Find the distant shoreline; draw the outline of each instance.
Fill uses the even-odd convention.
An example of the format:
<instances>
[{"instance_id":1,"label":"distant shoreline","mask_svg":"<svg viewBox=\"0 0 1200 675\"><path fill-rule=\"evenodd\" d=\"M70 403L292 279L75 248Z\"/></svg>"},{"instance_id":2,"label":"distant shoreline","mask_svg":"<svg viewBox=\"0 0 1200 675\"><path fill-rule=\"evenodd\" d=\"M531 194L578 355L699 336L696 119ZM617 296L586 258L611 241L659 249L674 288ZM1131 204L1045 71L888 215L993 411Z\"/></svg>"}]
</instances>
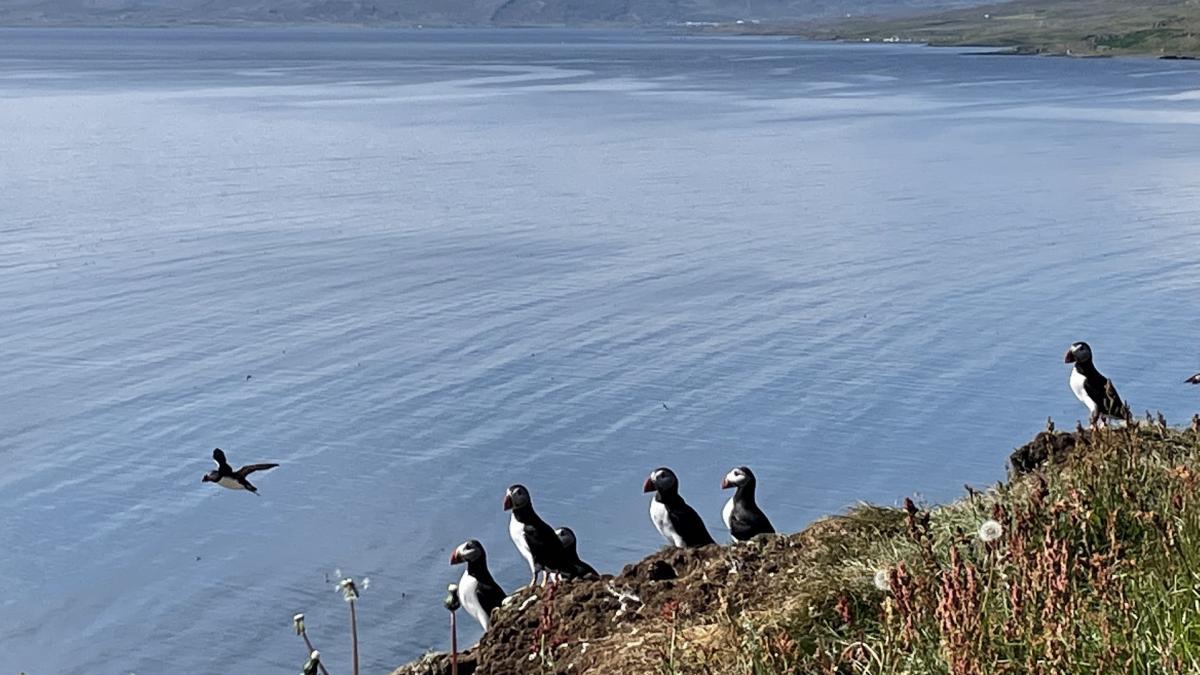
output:
<instances>
[{"instance_id":1,"label":"distant shoreline","mask_svg":"<svg viewBox=\"0 0 1200 675\"><path fill-rule=\"evenodd\" d=\"M1066 0L1016 0L1012 2L898 18L853 17L827 22L747 22L718 24L708 27L706 31L742 35L792 36L806 39L855 43L917 43L929 46L1007 50L1013 55L1039 55L1089 58L1123 56L1192 60L1200 56L1200 7L1185 0L1165 0L1148 7L1122 0L1097 0L1085 4Z\"/></svg>"},{"instance_id":2,"label":"distant shoreline","mask_svg":"<svg viewBox=\"0 0 1200 675\"><path fill-rule=\"evenodd\" d=\"M1159 52L1130 50L1115 52L1085 50L1079 51L1068 48L1062 49L1046 44L1040 44L1033 42L1017 44L1003 43L964 43L917 40L903 40L899 42L888 42L884 40L869 40L840 37L817 36L801 32L782 32L778 33L729 31L719 29L696 34L722 34L749 37L759 36L768 37L790 37L809 42L830 44L887 46L897 44L936 48L951 48L977 51L963 52L967 56L1008 56L1029 57L1033 56L1090 59L1134 58L1143 59L1194 61L1200 60L1200 50L1184 52Z\"/></svg>"},{"instance_id":3,"label":"distant shoreline","mask_svg":"<svg viewBox=\"0 0 1200 675\"><path fill-rule=\"evenodd\" d=\"M540 30L588 31L623 30L696 36L765 37L792 38L819 43L855 45L882 45L895 44L977 50L968 55L983 56L1050 56L1080 58L1136 57L1169 60L1200 60L1200 6L1191 10L1194 17L1184 13L1184 0L1172 15L1161 18L1156 14L1125 13L1108 16L1057 16L1052 8L1062 1L1018 0L999 6L1010 14L991 14L991 6L894 19L866 17L824 22L743 21L731 22L689 22L655 25L633 25L622 23L600 23L581 25L545 24L486 24L420 23L376 18L362 21L340 20L195 19L110 17L106 19L86 18L0 18L0 30L40 29L153 30L177 29L382 30L476 30L481 31ZM1051 8L1020 13L1026 4ZM1096 29L1099 21L1112 29Z\"/></svg>"}]
</instances>

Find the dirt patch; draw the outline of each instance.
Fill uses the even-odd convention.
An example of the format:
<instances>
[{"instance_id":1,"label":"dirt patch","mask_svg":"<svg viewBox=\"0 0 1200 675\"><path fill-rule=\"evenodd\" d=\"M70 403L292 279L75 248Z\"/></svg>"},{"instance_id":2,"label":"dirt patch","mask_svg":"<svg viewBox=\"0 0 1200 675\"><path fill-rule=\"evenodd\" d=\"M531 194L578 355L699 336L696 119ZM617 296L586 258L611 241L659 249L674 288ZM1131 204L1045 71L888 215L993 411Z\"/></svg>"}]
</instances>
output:
<instances>
[{"instance_id":1,"label":"dirt patch","mask_svg":"<svg viewBox=\"0 0 1200 675\"><path fill-rule=\"evenodd\" d=\"M668 657L673 635L677 649L702 650L725 639L723 626L744 613L754 614L766 608L780 609L780 588L797 589L814 568L841 560L847 551L837 542L860 539L864 527L892 529L903 527L903 511L860 506L860 513L869 511L872 518L842 516L825 519L794 535L768 536L730 546L713 545L697 549L666 549L625 567L618 575L560 583L552 587L518 591L494 614L492 628L485 634L471 659L474 675L545 673L633 673L658 672ZM443 655L432 655L398 670L392 675L449 675L449 662ZM787 602L833 605L837 597L814 597L810 589L789 596Z\"/></svg>"},{"instance_id":2,"label":"dirt patch","mask_svg":"<svg viewBox=\"0 0 1200 675\"><path fill-rule=\"evenodd\" d=\"M798 534L759 537L751 542L686 550L665 549L623 569L619 574L518 591L494 614L492 626L475 649L463 657L458 673L469 675L700 673L760 672L747 653L817 654L818 641L851 626L870 626L886 597L877 574L887 568L892 543L912 542L914 523L926 522L937 511L957 513L963 521L921 538L922 545L939 537L947 541L974 540L962 530L963 522L976 526L982 516L976 510L977 492L934 512L908 503L904 509L859 505L840 515L820 520ZM1186 433L1150 422L1103 431L1043 432L1011 454L1012 487L1023 475L1108 457L1132 457L1123 453L1153 448L1160 462L1180 463L1195 455L1200 428ZM396 671L393 675L449 675L449 661L444 655L432 655ZM839 651L817 670L835 673ZM794 663L771 672L793 672Z\"/></svg>"},{"instance_id":3,"label":"dirt patch","mask_svg":"<svg viewBox=\"0 0 1200 675\"><path fill-rule=\"evenodd\" d=\"M430 653L417 660L412 662L393 671L392 675L442 675L451 673L451 660L449 654L439 653ZM477 660L477 651L474 647L458 655L457 675L472 675L476 672Z\"/></svg>"},{"instance_id":4,"label":"dirt patch","mask_svg":"<svg viewBox=\"0 0 1200 675\"><path fill-rule=\"evenodd\" d=\"M1075 454L1079 448L1086 448L1091 441L1092 430L1078 430L1074 432L1055 432L1045 431L1040 433L1030 442L1014 450L1010 456L1010 464L1015 475L1023 475L1035 471L1048 463L1061 464Z\"/></svg>"}]
</instances>

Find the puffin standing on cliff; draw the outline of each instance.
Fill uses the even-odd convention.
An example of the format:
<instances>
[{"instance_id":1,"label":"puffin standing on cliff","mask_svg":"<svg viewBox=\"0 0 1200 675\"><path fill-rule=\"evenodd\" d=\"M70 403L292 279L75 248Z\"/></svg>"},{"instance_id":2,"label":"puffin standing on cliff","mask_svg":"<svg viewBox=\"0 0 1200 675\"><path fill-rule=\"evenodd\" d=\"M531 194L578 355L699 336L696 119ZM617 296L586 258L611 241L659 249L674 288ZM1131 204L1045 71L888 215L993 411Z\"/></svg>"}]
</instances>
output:
<instances>
[{"instance_id":1,"label":"puffin standing on cliff","mask_svg":"<svg viewBox=\"0 0 1200 675\"><path fill-rule=\"evenodd\" d=\"M528 490L522 485L517 484L508 488L503 503L504 510L511 511L509 530L510 536L517 550L530 566L532 578L529 586L535 585L539 573L545 572L546 576L543 580L543 585L548 581L551 573L570 573L565 548L552 527L540 518L533 508Z\"/></svg>"},{"instance_id":2,"label":"puffin standing on cliff","mask_svg":"<svg viewBox=\"0 0 1200 675\"><path fill-rule=\"evenodd\" d=\"M506 595L491 575L487 565L486 553L480 541L470 539L459 545L453 552L450 558L450 565L461 564L465 562L467 566L460 579L457 589L457 597L463 608L480 624L485 632L489 628L490 613L501 605Z\"/></svg>"},{"instance_id":3,"label":"puffin standing on cliff","mask_svg":"<svg viewBox=\"0 0 1200 675\"><path fill-rule=\"evenodd\" d=\"M217 463L217 468L209 472L202 477L202 482L213 482L225 488L236 490L246 490L257 495L257 489L246 477L253 472L271 469L280 465L273 463L252 464L243 466L236 471L228 464L225 454L220 448L213 449L212 458Z\"/></svg>"},{"instance_id":4,"label":"puffin standing on cliff","mask_svg":"<svg viewBox=\"0 0 1200 675\"><path fill-rule=\"evenodd\" d=\"M736 541L746 541L760 534L774 534L775 530L767 517L758 506L755 499L756 478L748 467L743 466L732 469L721 482L721 489L737 488L734 494L727 502L722 511L722 519Z\"/></svg>"},{"instance_id":5,"label":"puffin standing on cliff","mask_svg":"<svg viewBox=\"0 0 1200 675\"><path fill-rule=\"evenodd\" d=\"M697 512L685 502L678 492L678 478L669 468L661 467L652 471L643 486L644 493L657 492L650 503L650 517L655 527L668 543L678 548L698 547L715 543Z\"/></svg>"},{"instance_id":6,"label":"puffin standing on cliff","mask_svg":"<svg viewBox=\"0 0 1200 675\"><path fill-rule=\"evenodd\" d=\"M1064 362L1074 364L1069 380L1070 388L1076 396L1090 411L1090 425L1095 426L1103 419L1126 419L1129 415L1129 409L1118 395L1112 382L1098 371L1093 363L1093 356L1090 346L1085 342L1077 342L1071 345L1065 356Z\"/></svg>"},{"instance_id":7,"label":"puffin standing on cliff","mask_svg":"<svg viewBox=\"0 0 1200 675\"><path fill-rule=\"evenodd\" d=\"M592 566L581 560L577 552L577 541L574 533L569 527L562 527L554 530L564 548L569 569L569 576L573 578L598 578L599 574Z\"/></svg>"}]
</instances>

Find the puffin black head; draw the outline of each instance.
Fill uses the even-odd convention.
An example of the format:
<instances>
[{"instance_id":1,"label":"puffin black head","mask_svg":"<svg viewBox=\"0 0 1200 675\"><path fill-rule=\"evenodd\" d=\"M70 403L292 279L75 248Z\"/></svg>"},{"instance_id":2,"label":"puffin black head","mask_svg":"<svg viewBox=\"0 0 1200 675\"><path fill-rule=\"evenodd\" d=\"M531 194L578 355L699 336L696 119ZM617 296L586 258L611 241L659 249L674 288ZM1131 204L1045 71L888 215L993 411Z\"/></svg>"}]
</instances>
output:
<instances>
[{"instance_id":1,"label":"puffin black head","mask_svg":"<svg viewBox=\"0 0 1200 675\"><path fill-rule=\"evenodd\" d=\"M721 485L722 489L732 488L754 483L755 479L754 475L748 467L741 466L733 468L723 479Z\"/></svg>"},{"instance_id":2,"label":"puffin black head","mask_svg":"<svg viewBox=\"0 0 1200 675\"><path fill-rule=\"evenodd\" d=\"M202 478L202 482L215 482L218 480L212 475L217 472L210 472L205 474Z\"/></svg>"},{"instance_id":3,"label":"puffin black head","mask_svg":"<svg viewBox=\"0 0 1200 675\"><path fill-rule=\"evenodd\" d=\"M522 485L516 484L508 487L503 503L504 510L511 510L517 508L522 508L530 505L531 501L528 490Z\"/></svg>"},{"instance_id":4,"label":"puffin black head","mask_svg":"<svg viewBox=\"0 0 1200 675\"><path fill-rule=\"evenodd\" d=\"M651 472L643 486L643 492L646 493L654 491L667 492L675 492L678 488L678 480L673 471L666 467L661 467Z\"/></svg>"},{"instance_id":5,"label":"puffin black head","mask_svg":"<svg viewBox=\"0 0 1200 675\"><path fill-rule=\"evenodd\" d=\"M561 527L555 530L556 535L565 548L572 550L576 547L577 541L574 533L569 527Z\"/></svg>"},{"instance_id":6,"label":"puffin black head","mask_svg":"<svg viewBox=\"0 0 1200 675\"><path fill-rule=\"evenodd\" d=\"M1085 342L1075 342L1069 348L1065 356L1064 363L1073 363L1077 362L1086 363L1092 361L1092 354L1090 346Z\"/></svg>"},{"instance_id":7,"label":"puffin black head","mask_svg":"<svg viewBox=\"0 0 1200 675\"><path fill-rule=\"evenodd\" d=\"M452 553L450 560L450 564L452 565L475 561L485 556L485 552L481 543L475 539L470 539L459 545Z\"/></svg>"}]
</instances>

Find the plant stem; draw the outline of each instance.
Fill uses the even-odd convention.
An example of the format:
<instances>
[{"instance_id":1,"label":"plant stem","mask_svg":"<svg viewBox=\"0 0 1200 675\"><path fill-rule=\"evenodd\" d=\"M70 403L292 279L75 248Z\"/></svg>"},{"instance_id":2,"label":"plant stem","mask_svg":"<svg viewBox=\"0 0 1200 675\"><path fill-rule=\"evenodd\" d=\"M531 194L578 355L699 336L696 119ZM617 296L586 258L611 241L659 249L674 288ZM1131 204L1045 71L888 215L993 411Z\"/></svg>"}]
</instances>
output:
<instances>
[{"instance_id":1,"label":"plant stem","mask_svg":"<svg viewBox=\"0 0 1200 675\"><path fill-rule=\"evenodd\" d=\"M301 635L310 654L314 651L316 651L308 636L306 631L302 631ZM329 673L322 662L318 662L318 666L323 675L329 675Z\"/></svg>"},{"instance_id":2,"label":"plant stem","mask_svg":"<svg viewBox=\"0 0 1200 675\"><path fill-rule=\"evenodd\" d=\"M359 675L359 655L358 650L357 627L355 602L351 599L350 604L352 642L352 669L353 675Z\"/></svg>"},{"instance_id":3,"label":"plant stem","mask_svg":"<svg viewBox=\"0 0 1200 675\"><path fill-rule=\"evenodd\" d=\"M457 646L456 623L456 612L451 611L450 616L451 642L451 675L457 675L458 669Z\"/></svg>"}]
</instances>

